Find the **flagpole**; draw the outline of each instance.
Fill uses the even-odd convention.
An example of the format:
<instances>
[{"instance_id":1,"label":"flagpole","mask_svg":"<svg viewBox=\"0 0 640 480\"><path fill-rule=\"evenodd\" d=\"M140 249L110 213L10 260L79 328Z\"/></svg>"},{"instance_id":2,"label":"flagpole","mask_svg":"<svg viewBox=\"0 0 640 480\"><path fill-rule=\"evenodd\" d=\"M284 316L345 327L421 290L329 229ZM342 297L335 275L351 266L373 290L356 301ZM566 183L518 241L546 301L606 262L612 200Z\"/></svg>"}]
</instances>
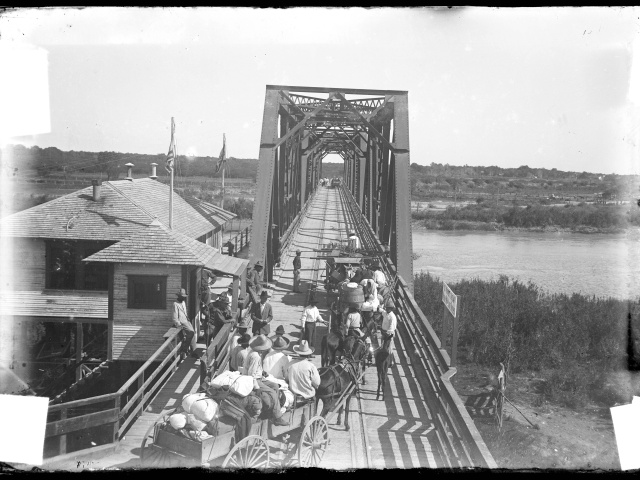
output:
<instances>
[{"instance_id":1,"label":"flagpole","mask_svg":"<svg viewBox=\"0 0 640 480\"><path fill-rule=\"evenodd\" d=\"M172 229L173 219L173 199L174 181L174 177L175 163L177 162L177 158L174 158L174 161L170 173L170 185L169 208L169 228ZM177 157L176 153L175 144L175 139L174 142L174 153L175 157ZM173 129L174 119L172 116L171 123ZM172 134L174 133L172 130Z\"/></svg>"},{"instance_id":2,"label":"flagpole","mask_svg":"<svg viewBox=\"0 0 640 480\"><path fill-rule=\"evenodd\" d=\"M225 167L226 161L222 166L222 191L221 208L224 209L224 205L225 185Z\"/></svg>"}]
</instances>

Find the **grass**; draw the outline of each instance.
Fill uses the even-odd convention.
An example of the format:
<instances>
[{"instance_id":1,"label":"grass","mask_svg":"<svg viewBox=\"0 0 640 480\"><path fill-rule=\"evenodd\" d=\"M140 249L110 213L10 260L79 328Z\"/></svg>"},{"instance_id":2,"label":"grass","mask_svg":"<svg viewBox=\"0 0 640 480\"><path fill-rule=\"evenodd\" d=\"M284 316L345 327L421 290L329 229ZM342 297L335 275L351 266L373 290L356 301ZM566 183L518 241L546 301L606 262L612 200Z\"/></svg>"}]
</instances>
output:
<instances>
[{"instance_id":1,"label":"grass","mask_svg":"<svg viewBox=\"0 0 640 480\"><path fill-rule=\"evenodd\" d=\"M467 360L482 365L494 367L510 358L509 363L511 372L537 372L547 380L542 392L546 399L574 408L584 407L589 401L610 405L616 402L631 401L631 396L638 386L636 379L628 381L629 388L620 388L621 382L612 382L613 375L627 369L627 333L629 302L611 298L587 297L582 295L548 294L531 282L526 284L502 276L495 281L464 280L450 286L455 293L462 296L462 305L459 338L459 350L466 353ZM416 300L439 333L443 314L442 293L442 282L428 273L421 273L415 276L414 288Z\"/></svg>"}]
</instances>

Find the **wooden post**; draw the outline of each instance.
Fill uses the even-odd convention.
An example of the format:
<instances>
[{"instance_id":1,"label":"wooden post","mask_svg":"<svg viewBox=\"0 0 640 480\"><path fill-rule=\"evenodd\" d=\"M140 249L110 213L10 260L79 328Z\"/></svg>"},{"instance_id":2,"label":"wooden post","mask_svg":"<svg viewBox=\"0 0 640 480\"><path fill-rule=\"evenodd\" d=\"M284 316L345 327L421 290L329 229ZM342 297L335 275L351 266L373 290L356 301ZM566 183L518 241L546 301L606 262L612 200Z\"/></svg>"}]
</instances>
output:
<instances>
[{"instance_id":1,"label":"wooden post","mask_svg":"<svg viewBox=\"0 0 640 480\"><path fill-rule=\"evenodd\" d=\"M456 315L453 319L453 327L451 344L451 360L450 367L456 367L457 363L457 347L459 328L459 321L461 313L461 296L456 294L457 300L457 304Z\"/></svg>"},{"instance_id":2,"label":"wooden post","mask_svg":"<svg viewBox=\"0 0 640 480\"><path fill-rule=\"evenodd\" d=\"M232 307L231 305L232 314L236 314L238 307L238 300L240 284L240 280L238 276L234 277L233 277L232 300Z\"/></svg>"},{"instance_id":3,"label":"wooden post","mask_svg":"<svg viewBox=\"0 0 640 480\"><path fill-rule=\"evenodd\" d=\"M119 413L118 418L119 419L115 421L113 426L113 430L112 443L115 443L118 439L118 433L120 425L120 413ZM121 398L122 397L118 396L115 399L115 408L117 408L119 412L120 411L120 406Z\"/></svg>"},{"instance_id":4,"label":"wooden post","mask_svg":"<svg viewBox=\"0 0 640 480\"><path fill-rule=\"evenodd\" d=\"M140 396L140 402L139 406L138 411L136 414L136 418L137 417L141 416L144 410L144 384L145 378L144 371L143 371L138 379L138 391L142 390L142 392Z\"/></svg>"},{"instance_id":5,"label":"wooden post","mask_svg":"<svg viewBox=\"0 0 640 480\"><path fill-rule=\"evenodd\" d=\"M447 345L449 344L448 340L449 328L449 318L451 317L451 313L449 311L445 305L442 320L441 333L440 337L441 343L441 348L447 350Z\"/></svg>"},{"instance_id":6,"label":"wooden post","mask_svg":"<svg viewBox=\"0 0 640 480\"><path fill-rule=\"evenodd\" d=\"M64 434L59 437L59 447L60 449L59 453L60 455L68 453L67 452L67 436L68 435ZM60 420L63 420L67 419L67 410L66 408L62 410L61 411Z\"/></svg>"},{"instance_id":7,"label":"wooden post","mask_svg":"<svg viewBox=\"0 0 640 480\"><path fill-rule=\"evenodd\" d=\"M81 363L82 359L83 339L83 326L82 322L77 322L76 343L76 381L79 381L82 377L82 372Z\"/></svg>"}]
</instances>

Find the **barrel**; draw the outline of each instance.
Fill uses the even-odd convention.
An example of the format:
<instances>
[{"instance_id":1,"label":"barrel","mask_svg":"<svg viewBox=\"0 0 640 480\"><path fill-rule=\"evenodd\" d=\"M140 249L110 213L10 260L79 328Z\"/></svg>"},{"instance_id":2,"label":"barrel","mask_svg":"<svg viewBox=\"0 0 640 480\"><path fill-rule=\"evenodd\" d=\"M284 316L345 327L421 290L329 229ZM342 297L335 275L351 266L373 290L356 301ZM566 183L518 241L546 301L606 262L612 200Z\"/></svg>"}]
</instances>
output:
<instances>
[{"instance_id":1,"label":"barrel","mask_svg":"<svg viewBox=\"0 0 640 480\"><path fill-rule=\"evenodd\" d=\"M364 300L364 291L362 286L356 283L343 283L340 288L340 302L343 306L347 306L351 307L360 308Z\"/></svg>"}]
</instances>

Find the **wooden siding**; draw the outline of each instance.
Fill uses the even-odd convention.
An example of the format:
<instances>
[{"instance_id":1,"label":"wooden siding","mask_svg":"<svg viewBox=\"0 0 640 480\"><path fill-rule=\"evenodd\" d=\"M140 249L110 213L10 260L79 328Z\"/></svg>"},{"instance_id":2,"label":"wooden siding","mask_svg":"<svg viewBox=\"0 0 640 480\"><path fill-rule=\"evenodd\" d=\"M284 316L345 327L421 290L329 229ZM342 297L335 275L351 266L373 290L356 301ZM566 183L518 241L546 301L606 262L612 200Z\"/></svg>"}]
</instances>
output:
<instances>
[{"instance_id":1,"label":"wooden siding","mask_svg":"<svg viewBox=\"0 0 640 480\"><path fill-rule=\"evenodd\" d=\"M53 317L74 318L80 320L84 318L99 318L106 319L108 315L108 299L107 292L86 292L55 290L45 291L0 291L0 315L8 315L42 317Z\"/></svg>"},{"instance_id":2,"label":"wooden siding","mask_svg":"<svg viewBox=\"0 0 640 480\"><path fill-rule=\"evenodd\" d=\"M163 335L172 325L171 315L173 303L176 299L176 292L181 288L182 276L182 269L180 265L116 264L114 268L113 307L113 360L119 360L146 361L164 342ZM150 275L167 276L166 301L166 309L127 309L128 275Z\"/></svg>"},{"instance_id":3,"label":"wooden siding","mask_svg":"<svg viewBox=\"0 0 640 480\"><path fill-rule=\"evenodd\" d=\"M45 283L46 256L45 241L40 239L14 238L12 245L12 262L11 267L14 271L10 274L3 276L0 289L15 290L25 290L32 291L45 289Z\"/></svg>"}]
</instances>

